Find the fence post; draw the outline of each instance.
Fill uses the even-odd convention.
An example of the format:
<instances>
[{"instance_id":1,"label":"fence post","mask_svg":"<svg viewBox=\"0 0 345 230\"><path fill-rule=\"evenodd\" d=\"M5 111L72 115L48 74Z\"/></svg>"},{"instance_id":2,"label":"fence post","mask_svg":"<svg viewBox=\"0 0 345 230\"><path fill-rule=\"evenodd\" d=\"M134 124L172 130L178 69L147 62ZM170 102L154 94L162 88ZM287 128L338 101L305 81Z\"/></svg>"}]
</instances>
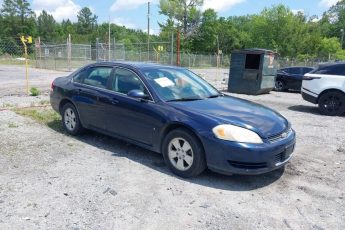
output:
<instances>
[{"instance_id":1,"label":"fence post","mask_svg":"<svg viewBox=\"0 0 345 230\"><path fill-rule=\"evenodd\" d=\"M56 71L56 47L54 50L54 68Z\"/></svg>"},{"instance_id":2,"label":"fence post","mask_svg":"<svg viewBox=\"0 0 345 230\"><path fill-rule=\"evenodd\" d=\"M114 61L116 61L116 44L115 46L116 42L115 37L114 38Z\"/></svg>"},{"instance_id":3,"label":"fence post","mask_svg":"<svg viewBox=\"0 0 345 230\"><path fill-rule=\"evenodd\" d=\"M67 53L68 57L68 70L71 71L71 36L69 33L67 43L67 47L68 51L67 49L68 55Z\"/></svg>"},{"instance_id":4,"label":"fence post","mask_svg":"<svg viewBox=\"0 0 345 230\"><path fill-rule=\"evenodd\" d=\"M96 38L96 62L99 62L99 55L98 51L99 47L99 38Z\"/></svg>"},{"instance_id":5,"label":"fence post","mask_svg":"<svg viewBox=\"0 0 345 230\"><path fill-rule=\"evenodd\" d=\"M172 30L171 45L171 65L173 65L173 57L174 43L174 31Z\"/></svg>"}]
</instances>

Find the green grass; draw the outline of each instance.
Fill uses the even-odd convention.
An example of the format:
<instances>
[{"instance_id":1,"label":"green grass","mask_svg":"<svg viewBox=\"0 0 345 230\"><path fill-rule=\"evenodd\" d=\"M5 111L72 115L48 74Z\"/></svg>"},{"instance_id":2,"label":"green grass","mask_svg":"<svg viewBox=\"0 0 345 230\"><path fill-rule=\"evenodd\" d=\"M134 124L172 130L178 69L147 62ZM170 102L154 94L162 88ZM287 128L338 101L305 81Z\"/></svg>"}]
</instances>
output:
<instances>
[{"instance_id":1,"label":"green grass","mask_svg":"<svg viewBox=\"0 0 345 230\"><path fill-rule=\"evenodd\" d=\"M31 118L41 124L46 125L56 131L60 132L64 132L63 129L61 122L61 116L50 107L39 107L37 108L17 108L13 109L14 112L20 115Z\"/></svg>"},{"instance_id":2,"label":"green grass","mask_svg":"<svg viewBox=\"0 0 345 230\"><path fill-rule=\"evenodd\" d=\"M30 89L30 95L32 96L36 96L40 95L40 92L37 88L33 87L31 88Z\"/></svg>"},{"instance_id":3,"label":"green grass","mask_svg":"<svg viewBox=\"0 0 345 230\"><path fill-rule=\"evenodd\" d=\"M50 101L48 100L42 100L38 102L40 103L38 104L43 105L50 105Z\"/></svg>"},{"instance_id":4,"label":"green grass","mask_svg":"<svg viewBox=\"0 0 345 230\"><path fill-rule=\"evenodd\" d=\"M11 121L8 125L9 128L18 128L18 125L12 122Z\"/></svg>"}]
</instances>

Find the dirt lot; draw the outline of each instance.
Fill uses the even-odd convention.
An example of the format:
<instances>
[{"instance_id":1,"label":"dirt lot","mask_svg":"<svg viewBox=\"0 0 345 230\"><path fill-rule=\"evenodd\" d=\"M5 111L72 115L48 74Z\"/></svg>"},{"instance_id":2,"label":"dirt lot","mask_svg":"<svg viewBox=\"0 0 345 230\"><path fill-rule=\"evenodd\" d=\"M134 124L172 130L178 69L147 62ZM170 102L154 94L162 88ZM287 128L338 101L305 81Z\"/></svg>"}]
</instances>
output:
<instances>
[{"instance_id":1,"label":"dirt lot","mask_svg":"<svg viewBox=\"0 0 345 230\"><path fill-rule=\"evenodd\" d=\"M43 124L13 112L13 107L34 106L43 106L47 104L48 97L43 95L39 97L7 96L0 97L0 229L345 229L345 117L327 117L319 115L316 107L302 100L298 93L273 93L257 96L233 95L266 105L276 110L289 119L297 133L297 145L294 157L285 169L259 176L224 176L208 171L196 178L186 180L176 177L166 168L160 155L109 137L91 132L76 138L67 135L62 131L58 119Z\"/></svg>"}]
</instances>

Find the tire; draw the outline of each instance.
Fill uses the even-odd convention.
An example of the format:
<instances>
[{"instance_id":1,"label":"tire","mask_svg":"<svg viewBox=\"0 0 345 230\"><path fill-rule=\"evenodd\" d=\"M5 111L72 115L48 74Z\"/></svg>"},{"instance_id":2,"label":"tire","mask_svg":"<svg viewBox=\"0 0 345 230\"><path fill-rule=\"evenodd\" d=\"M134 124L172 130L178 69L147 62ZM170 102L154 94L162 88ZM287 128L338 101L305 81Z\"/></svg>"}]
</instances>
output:
<instances>
[{"instance_id":1,"label":"tire","mask_svg":"<svg viewBox=\"0 0 345 230\"><path fill-rule=\"evenodd\" d=\"M66 103L63 107L61 113L62 119L62 123L65 130L71 135L76 135L81 134L84 130L80 122L79 116L77 111L73 104L69 103Z\"/></svg>"},{"instance_id":2,"label":"tire","mask_svg":"<svg viewBox=\"0 0 345 230\"><path fill-rule=\"evenodd\" d=\"M285 87L286 87L284 81L280 80L276 80L275 83L275 91L282 92L286 90Z\"/></svg>"},{"instance_id":3,"label":"tire","mask_svg":"<svg viewBox=\"0 0 345 230\"><path fill-rule=\"evenodd\" d=\"M345 96L343 93L335 91L330 91L321 95L318 101L318 106L321 114L331 116L337 116L342 115L345 111Z\"/></svg>"},{"instance_id":4,"label":"tire","mask_svg":"<svg viewBox=\"0 0 345 230\"><path fill-rule=\"evenodd\" d=\"M181 177L187 178L196 176L202 173L206 168L206 163L204 150L200 141L196 138L194 134L185 129L175 129L167 134L163 142L162 150L164 159L167 165L168 165L172 172Z\"/></svg>"}]
</instances>

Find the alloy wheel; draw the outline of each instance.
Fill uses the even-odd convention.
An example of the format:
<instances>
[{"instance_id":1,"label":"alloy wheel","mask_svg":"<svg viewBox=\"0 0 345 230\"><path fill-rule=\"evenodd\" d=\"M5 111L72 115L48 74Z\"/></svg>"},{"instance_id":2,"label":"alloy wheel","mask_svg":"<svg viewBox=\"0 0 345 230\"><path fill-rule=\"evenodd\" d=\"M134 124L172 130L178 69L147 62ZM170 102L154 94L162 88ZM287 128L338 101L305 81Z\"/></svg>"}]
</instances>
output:
<instances>
[{"instance_id":1,"label":"alloy wheel","mask_svg":"<svg viewBox=\"0 0 345 230\"><path fill-rule=\"evenodd\" d=\"M168 153L169 159L172 165L177 169L181 171L185 171L189 169L192 166L194 158L193 154L193 150L189 142L183 138L179 137L178 138L174 138L169 142L168 149Z\"/></svg>"},{"instance_id":2,"label":"alloy wheel","mask_svg":"<svg viewBox=\"0 0 345 230\"><path fill-rule=\"evenodd\" d=\"M74 131L75 128L77 123L76 116L76 115L72 109L71 108L67 108L64 113L64 121L66 128L70 131Z\"/></svg>"},{"instance_id":3,"label":"alloy wheel","mask_svg":"<svg viewBox=\"0 0 345 230\"><path fill-rule=\"evenodd\" d=\"M278 91L283 91L284 89L284 83L281 81L279 80L275 82L275 89Z\"/></svg>"},{"instance_id":4,"label":"alloy wheel","mask_svg":"<svg viewBox=\"0 0 345 230\"><path fill-rule=\"evenodd\" d=\"M330 113L333 113L339 111L342 105L342 102L340 98L333 94L330 94L328 97L324 98L324 100L322 102L324 109Z\"/></svg>"}]
</instances>

